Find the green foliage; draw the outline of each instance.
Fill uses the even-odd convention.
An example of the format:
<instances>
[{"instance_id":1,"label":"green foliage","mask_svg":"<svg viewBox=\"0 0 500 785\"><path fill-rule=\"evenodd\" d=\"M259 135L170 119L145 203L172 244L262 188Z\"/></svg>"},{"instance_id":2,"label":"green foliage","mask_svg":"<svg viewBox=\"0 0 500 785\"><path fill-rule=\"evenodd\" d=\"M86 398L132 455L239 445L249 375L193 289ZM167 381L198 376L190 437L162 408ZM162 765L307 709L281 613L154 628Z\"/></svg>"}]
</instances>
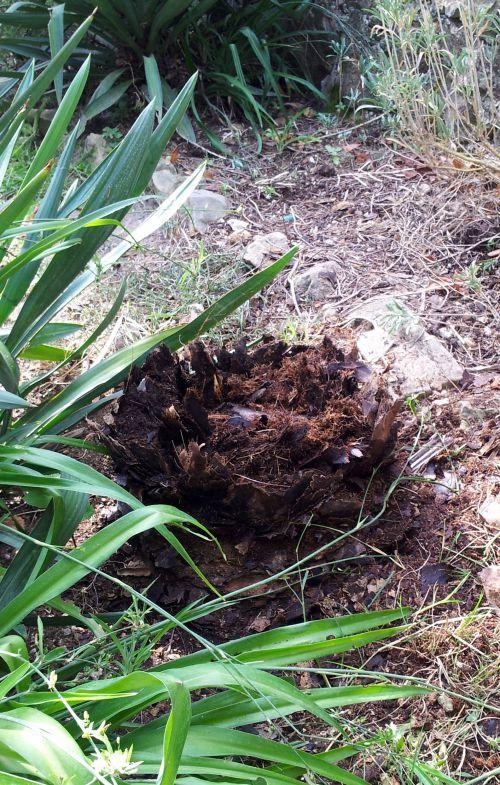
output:
<instances>
[{"instance_id":1,"label":"green foliage","mask_svg":"<svg viewBox=\"0 0 500 785\"><path fill-rule=\"evenodd\" d=\"M270 122L269 107L277 105L283 108L283 98L293 92L307 90L322 99L322 95L314 86L308 68L309 39L318 40L319 33L309 29L309 16L313 3L300 0L256 0L250 3L226 0L157 0L125 2L121 0L67 0L65 4L49 7L49 3L14 3L5 16L5 24L15 31L20 28L33 31L31 37L11 35L0 40L0 45L11 52L45 59L49 46L46 31L49 20L52 27L51 51L55 53L54 38L61 45L61 26L68 28L84 19L96 8L96 14L87 40L89 48L95 53L94 64L102 75L116 74L116 59L124 60L134 70L145 63L149 95L154 97L159 112L162 101L167 109L175 97L175 91L168 81L168 75L177 72L187 75L197 71L201 74L198 94L213 111L226 111L220 99L226 99L238 106L256 131ZM185 119L178 132L193 139L193 130ZM111 99L122 82L104 90ZM72 57L79 64L84 50L81 46ZM55 90L60 96L61 84L59 75ZM124 72L119 68L119 79Z\"/></svg>"},{"instance_id":2,"label":"green foliage","mask_svg":"<svg viewBox=\"0 0 500 785\"><path fill-rule=\"evenodd\" d=\"M484 168L500 178L500 159L496 145L499 129L497 90L497 67L500 26L494 4L478 3L473 0L460 0L456 4L457 23L450 28L450 22L436 4L406 0L377 0L372 11L375 22L374 31L381 43L379 57L368 64L366 79L378 105L397 133L422 154L437 158L452 154L455 168Z\"/></svg>"},{"instance_id":3,"label":"green foliage","mask_svg":"<svg viewBox=\"0 0 500 785\"><path fill-rule=\"evenodd\" d=\"M398 629L387 626L403 617L399 610L360 614L305 623L257 634L216 647L206 644L200 651L152 668L101 680L85 680L85 671L99 646L106 649L110 661L120 655L116 641L124 642L138 633L119 625L114 632L69 653L61 649L45 653L43 646L43 627L39 625L39 656L30 663L24 641L14 634L0 639L0 661L4 667L0 683L0 769L14 777L49 785L123 782L141 783L150 782L166 785L221 781L276 785L297 785L304 776L316 776L347 785L363 785L364 781L339 764L370 749L374 742L359 735L352 744L341 711L355 704L412 697L427 693L420 687L380 683L299 690L291 680L274 675L270 671L308 659L350 649L393 635ZM329 728L337 742L325 752L313 753L306 750L306 738L292 746L287 740L287 726L294 733L293 716L299 712L313 717L316 725ZM252 726L263 723L273 726L278 718L285 722L278 742L254 734ZM155 718L139 726L133 718L153 708ZM162 622L162 633L172 627L172 622ZM211 692L200 698L200 690Z\"/></svg>"},{"instance_id":4,"label":"green foliage","mask_svg":"<svg viewBox=\"0 0 500 785\"><path fill-rule=\"evenodd\" d=\"M68 187L68 173L76 140L87 118L83 117L70 128L89 74L90 60L86 58L63 93L47 134L36 151L14 196L0 208L0 385L0 483L3 493L0 540L19 550L0 581L0 627L7 632L41 604L53 601L80 578L76 565L58 560L58 549L68 542L81 520L88 515L90 495L110 496L127 504L133 511L106 529L103 536L85 543L82 559L99 564L129 537L134 527L158 527L167 541L196 569L195 565L167 526L181 526L186 519L203 536L209 536L193 519L171 508L147 509L119 486L74 459L54 451L58 444L86 447L86 443L60 435L92 411L120 393L110 391L160 342L174 350L211 328L265 285L287 264L294 250L219 300L189 324L161 332L115 353L75 378L58 394L41 392L59 370L81 356L114 319L125 294L124 282L111 309L95 330L71 351L57 344L84 328L59 319L63 309L90 286L118 256L115 248L98 268L93 258L132 205L140 198L166 145L182 119L192 97L196 75L189 80L163 117L151 102L101 165L79 184ZM7 111L0 119L0 174L5 175L27 111L59 73L64 60L74 52L91 20L86 20L36 78L33 61L29 64ZM203 172L202 166L165 201L137 232L158 228L175 213L199 182ZM3 522L10 518L10 507L20 498L38 513L29 541ZM49 362L49 370L37 376L30 368L30 362ZM119 252L133 244L133 238L118 245Z\"/></svg>"}]
</instances>

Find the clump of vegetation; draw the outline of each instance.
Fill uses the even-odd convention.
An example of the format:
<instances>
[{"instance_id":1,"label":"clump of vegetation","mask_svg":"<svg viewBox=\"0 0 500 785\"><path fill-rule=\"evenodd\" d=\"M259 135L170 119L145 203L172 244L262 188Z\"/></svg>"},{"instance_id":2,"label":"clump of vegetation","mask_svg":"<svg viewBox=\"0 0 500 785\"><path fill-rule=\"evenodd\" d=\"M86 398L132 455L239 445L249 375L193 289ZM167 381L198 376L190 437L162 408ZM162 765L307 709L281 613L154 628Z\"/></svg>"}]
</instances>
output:
<instances>
[{"instance_id":1,"label":"clump of vegetation","mask_svg":"<svg viewBox=\"0 0 500 785\"><path fill-rule=\"evenodd\" d=\"M158 119L154 100L146 107L114 150L82 183L67 181L81 123L73 119L89 75L91 61L87 57L64 92L49 128L28 167L18 191L0 210L0 246L3 263L0 269L0 323L3 329L0 344L0 482L3 492L0 540L18 551L0 580L0 612L5 631L12 629L43 602L58 603L59 594L79 580L78 569L67 563L59 582L45 578L59 551L71 538L79 523L89 515L89 496L102 495L121 500L133 510L108 529L104 541L88 540L84 560L99 564L129 538L135 526L183 525L184 514L171 508L148 509L120 487L82 463L56 451L64 445L89 449L89 443L63 435L74 425L118 394L111 392L127 374L133 364L162 342L175 349L212 327L253 295L289 261L293 251L213 304L187 325L162 331L121 350L76 376L58 392L56 378L63 368L70 369L113 321L124 298L126 282L122 285L110 310L91 333L71 350L64 345L65 339L82 331L83 325L62 321L64 309L105 271L93 259L132 205L140 199L163 152L190 103L196 75L187 83L164 116ZM52 84L91 24L90 17L77 29L58 53L35 78L34 61L28 63L16 92L0 120L0 176L5 176L26 116ZM160 225L171 217L199 182L203 166L159 207ZM32 523L30 541L23 540L14 510L23 504Z\"/></svg>"},{"instance_id":2,"label":"clump of vegetation","mask_svg":"<svg viewBox=\"0 0 500 785\"><path fill-rule=\"evenodd\" d=\"M313 3L300 0L260 0L252 3L215 0L176 2L123 2L116 0L95 3L91 0L68 0L64 5L14 3L4 17L5 25L24 31L21 38L17 32L3 40L3 46L12 53L44 60L49 52L54 53L64 38L64 31L96 10L93 25L86 40L71 59L72 64L79 64L85 51L93 51L95 75L106 79L105 90L108 100L118 100L145 61L146 69L154 71L159 105L169 106L175 96L179 78L186 79L196 71L200 74L196 95L209 109L223 116L231 106L237 106L256 131L273 121L270 112L275 106L284 107L284 98L294 92L307 91L322 100L322 93L314 86L308 63L309 39L320 34L312 32L309 18ZM179 128L181 134L194 138L189 122L185 120Z\"/></svg>"},{"instance_id":3,"label":"clump of vegetation","mask_svg":"<svg viewBox=\"0 0 500 785\"><path fill-rule=\"evenodd\" d=\"M438 3L414 2L407 0L378 0L372 11L375 22L374 33L380 40L381 48L378 60L372 60L369 67L369 84L377 103L394 129L413 149L435 161L445 157L454 168L485 169L500 179L500 158L496 144L499 129L498 102L494 81L498 78L498 51L500 28L497 16L491 4L478 3L473 0L460 0L457 4L458 22L450 22Z\"/></svg>"},{"instance_id":4,"label":"clump of vegetation","mask_svg":"<svg viewBox=\"0 0 500 785\"><path fill-rule=\"evenodd\" d=\"M270 671L294 666L303 659L346 652L372 641L387 639L400 629L389 624L402 618L403 611L381 611L310 622L253 635L215 647L196 635L202 647L197 653L173 659L153 668L139 669L159 639L177 625L187 629L186 622L203 613L203 609L192 610L176 620L157 607L161 620L153 624L144 622L145 613L123 614L112 627L95 620L96 639L71 651L45 649L43 622L38 624L38 649L31 661L24 641L19 635L0 636L0 728L2 736L1 771L13 785L110 784L155 782L162 785L206 783L217 781L298 785L304 776L316 776L347 785L366 785L365 780L349 771L349 759L368 756L379 740L358 731L354 743L342 712L354 704L401 699L427 694L426 689L416 685L392 685L390 681L302 690ZM330 733L327 751L311 752L308 747L309 732L301 732L292 719L299 713ZM254 726L263 722L275 730L279 740L268 739L254 732ZM138 594L136 609L150 611L154 604ZM108 674L121 670L110 678L90 678L100 667ZM148 710L154 718L139 724L133 718ZM297 734L298 741L292 745L286 738Z\"/></svg>"}]
</instances>

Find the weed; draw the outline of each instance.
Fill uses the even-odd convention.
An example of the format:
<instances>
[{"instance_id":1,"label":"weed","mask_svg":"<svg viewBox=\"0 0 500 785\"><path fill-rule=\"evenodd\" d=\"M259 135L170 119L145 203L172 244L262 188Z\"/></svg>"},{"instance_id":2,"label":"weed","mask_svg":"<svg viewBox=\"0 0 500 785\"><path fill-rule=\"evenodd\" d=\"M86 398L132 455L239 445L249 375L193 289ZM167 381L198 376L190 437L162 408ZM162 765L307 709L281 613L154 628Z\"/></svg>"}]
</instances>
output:
<instances>
[{"instance_id":1,"label":"weed","mask_svg":"<svg viewBox=\"0 0 500 785\"><path fill-rule=\"evenodd\" d=\"M500 179L500 155L494 145L498 132L498 106L495 96L495 60L498 52L499 24L493 9L474 0L458 0L457 7L460 17L460 25L453 37L447 31L446 18L436 3L429 4L421 0L415 4L407 0L378 0L372 12L376 23L374 30L381 40L382 47L379 59L369 64L368 81L380 107L398 135L422 155L436 161L445 156L453 167L460 169L484 169Z\"/></svg>"},{"instance_id":2,"label":"weed","mask_svg":"<svg viewBox=\"0 0 500 785\"><path fill-rule=\"evenodd\" d=\"M331 161L334 166L340 165L342 158L342 148L337 146L333 146L329 144L325 145L325 149L330 155Z\"/></svg>"},{"instance_id":3,"label":"weed","mask_svg":"<svg viewBox=\"0 0 500 785\"><path fill-rule=\"evenodd\" d=\"M123 137L123 135L120 129L115 127L109 127L107 126L102 129L102 135L105 141L111 144L119 142Z\"/></svg>"}]
</instances>

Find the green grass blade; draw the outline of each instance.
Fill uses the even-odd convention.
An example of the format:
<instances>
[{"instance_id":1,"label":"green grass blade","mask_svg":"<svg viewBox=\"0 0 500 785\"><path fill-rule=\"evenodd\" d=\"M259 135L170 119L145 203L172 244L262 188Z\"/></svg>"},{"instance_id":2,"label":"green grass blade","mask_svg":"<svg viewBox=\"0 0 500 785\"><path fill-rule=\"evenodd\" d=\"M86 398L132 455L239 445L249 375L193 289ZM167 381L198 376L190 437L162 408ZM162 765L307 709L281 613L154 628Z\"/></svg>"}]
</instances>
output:
<instances>
[{"instance_id":1,"label":"green grass blade","mask_svg":"<svg viewBox=\"0 0 500 785\"><path fill-rule=\"evenodd\" d=\"M80 546L71 551L71 559L63 558L41 575L24 591L10 602L3 610L0 616L0 635L6 634L18 624L30 612L54 598L72 586L91 571L93 567L98 567L134 536L152 528L186 522L196 527L197 522L185 513L164 505L159 505L134 510L90 537ZM0 528L4 528L4 524L0 524Z\"/></svg>"},{"instance_id":2,"label":"green grass blade","mask_svg":"<svg viewBox=\"0 0 500 785\"><path fill-rule=\"evenodd\" d=\"M172 680L168 685L171 704L171 711L166 725L161 744L161 757L158 776L156 785L174 785L191 722L191 703L189 690L180 682Z\"/></svg>"}]
</instances>

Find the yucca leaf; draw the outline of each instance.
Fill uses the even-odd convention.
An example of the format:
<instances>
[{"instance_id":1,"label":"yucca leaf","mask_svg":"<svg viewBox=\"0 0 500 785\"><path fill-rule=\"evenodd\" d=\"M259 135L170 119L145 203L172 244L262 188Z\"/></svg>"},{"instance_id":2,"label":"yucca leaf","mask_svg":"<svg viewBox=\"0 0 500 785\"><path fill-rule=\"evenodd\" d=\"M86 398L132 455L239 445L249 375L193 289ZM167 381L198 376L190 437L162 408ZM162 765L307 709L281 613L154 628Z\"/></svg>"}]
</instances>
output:
<instances>
[{"instance_id":1,"label":"yucca leaf","mask_svg":"<svg viewBox=\"0 0 500 785\"><path fill-rule=\"evenodd\" d=\"M143 506L140 502L123 488L94 469L69 456L36 447L8 446L0 445L0 458L10 462L19 461L41 470L49 468L65 475L68 479L59 479L52 476L46 478L42 475L33 476L32 481L25 477L22 482L29 482L32 487L50 487L50 483L54 482L53 487L76 491L80 493L92 493L117 499L129 505L133 510ZM16 469L21 474L25 471L25 466L21 464L15 469L8 468L5 463L0 463L0 484L6 485L8 479L14 485L21 485L21 476L16 483L15 476Z\"/></svg>"},{"instance_id":2,"label":"yucca leaf","mask_svg":"<svg viewBox=\"0 0 500 785\"><path fill-rule=\"evenodd\" d=\"M144 68L148 91L149 99L150 101L154 102L158 121L161 121L163 102L161 79L156 59L153 55L143 57Z\"/></svg>"},{"instance_id":3,"label":"yucca leaf","mask_svg":"<svg viewBox=\"0 0 500 785\"><path fill-rule=\"evenodd\" d=\"M5 390L0 390L0 409L6 409L25 408L31 406L28 402L19 396Z\"/></svg>"},{"instance_id":4,"label":"yucca leaf","mask_svg":"<svg viewBox=\"0 0 500 785\"><path fill-rule=\"evenodd\" d=\"M0 635L4 635L12 629L26 616L36 608L50 601L72 586L91 571L93 567L98 567L114 554L123 544L136 535L156 527L186 523L195 528L200 527L197 521L187 514L166 505L158 505L134 510L90 537L81 545L71 551L71 558L62 558L42 574L28 587L5 606L0 615ZM5 524L0 524L0 529L6 529Z\"/></svg>"},{"instance_id":5,"label":"yucca leaf","mask_svg":"<svg viewBox=\"0 0 500 785\"><path fill-rule=\"evenodd\" d=\"M90 26L93 16L89 16L75 31L64 46L60 50L38 77L33 82L26 92L14 99L9 108L0 118L0 135L2 135L13 119L25 103L27 109L32 108L38 100L44 93L62 66L74 51Z\"/></svg>"},{"instance_id":6,"label":"yucca leaf","mask_svg":"<svg viewBox=\"0 0 500 785\"><path fill-rule=\"evenodd\" d=\"M31 533L32 537L50 545L65 546L77 527L89 511L88 495L66 492L59 494L54 494L51 502L47 508L38 518ZM43 570L47 569L54 560L54 552L37 546L29 541L22 541L21 546L0 581L0 608L4 607L15 597L22 593L30 583L34 581Z\"/></svg>"},{"instance_id":7,"label":"yucca leaf","mask_svg":"<svg viewBox=\"0 0 500 785\"><path fill-rule=\"evenodd\" d=\"M54 428L60 420L64 418L68 409L78 403L85 405L89 400L104 392L119 382L128 371L131 365L143 361L148 352L161 343L175 351L209 330L251 297L272 280L289 262L295 254L297 249L293 248L273 264L256 274L212 305L202 314L185 326L168 329L150 337L145 338L130 347L126 347L87 371L68 385L65 390L37 408L36 412L33 416L27 415L18 422L15 435L7 435L7 440L27 439L31 434L46 432Z\"/></svg>"},{"instance_id":8,"label":"yucca leaf","mask_svg":"<svg viewBox=\"0 0 500 785\"><path fill-rule=\"evenodd\" d=\"M90 55L84 62L72 80L62 99L58 108L27 172L23 181L23 186L54 156L74 114L80 98L85 87L90 69Z\"/></svg>"},{"instance_id":9,"label":"yucca leaf","mask_svg":"<svg viewBox=\"0 0 500 785\"><path fill-rule=\"evenodd\" d=\"M50 164L48 164L32 178L4 208L0 210L0 236L5 229L12 225L15 221L22 220L32 205L35 197L50 170Z\"/></svg>"},{"instance_id":10,"label":"yucca leaf","mask_svg":"<svg viewBox=\"0 0 500 785\"><path fill-rule=\"evenodd\" d=\"M54 58L64 45L64 4L59 4L51 7L50 12L50 20L48 24L48 32L50 45L51 57ZM63 70L61 68L54 78L54 85L58 103L60 104L62 100L63 84Z\"/></svg>"},{"instance_id":11,"label":"yucca leaf","mask_svg":"<svg viewBox=\"0 0 500 785\"><path fill-rule=\"evenodd\" d=\"M12 329L6 345L15 353L21 348L30 327L45 311L85 267L95 252L110 235L112 229L106 226L82 234L78 253L70 252L63 252L55 256L28 295ZM98 182L89 196L89 202L82 212L82 217L108 204L129 198L137 193L136 185L137 179L144 165L144 160L151 139L154 106L150 105L141 114L114 154L113 167L107 170L105 180ZM117 217L121 218L125 211L121 211Z\"/></svg>"}]
</instances>

